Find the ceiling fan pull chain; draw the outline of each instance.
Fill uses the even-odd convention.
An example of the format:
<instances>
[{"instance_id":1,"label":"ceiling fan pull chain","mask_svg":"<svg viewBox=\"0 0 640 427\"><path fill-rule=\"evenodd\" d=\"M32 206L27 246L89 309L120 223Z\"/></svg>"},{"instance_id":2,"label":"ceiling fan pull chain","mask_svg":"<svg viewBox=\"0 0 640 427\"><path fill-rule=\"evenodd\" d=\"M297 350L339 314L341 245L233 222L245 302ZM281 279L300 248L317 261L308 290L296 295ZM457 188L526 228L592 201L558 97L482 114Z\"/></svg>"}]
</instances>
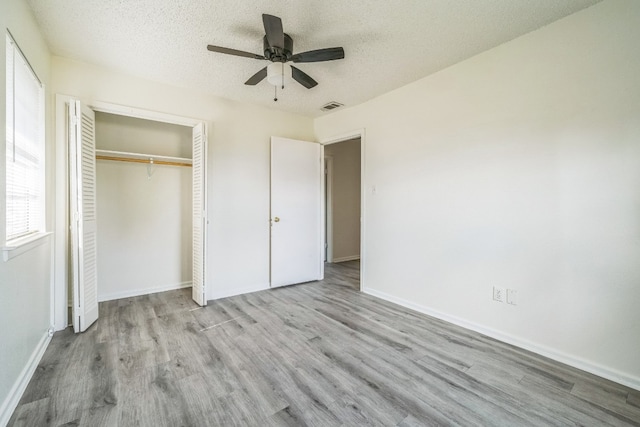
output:
<instances>
[{"instance_id":1,"label":"ceiling fan pull chain","mask_svg":"<svg viewBox=\"0 0 640 427\"><path fill-rule=\"evenodd\" d=\"M284 62L281 63L282 67L282 74L281 72L282 80L282 89L284 89Z\"/></svg>"},{"instance_id":2,"label":"ceiling fan pull chain","mask_svg":"<svg viewBox=\"0 0 640 427\"><path fill-rule=\"evenodd\" d=\"M274 86L274 102L277 102L278 98L277 100L277 86L278 85Z\"/></svg>"}]
</instances>

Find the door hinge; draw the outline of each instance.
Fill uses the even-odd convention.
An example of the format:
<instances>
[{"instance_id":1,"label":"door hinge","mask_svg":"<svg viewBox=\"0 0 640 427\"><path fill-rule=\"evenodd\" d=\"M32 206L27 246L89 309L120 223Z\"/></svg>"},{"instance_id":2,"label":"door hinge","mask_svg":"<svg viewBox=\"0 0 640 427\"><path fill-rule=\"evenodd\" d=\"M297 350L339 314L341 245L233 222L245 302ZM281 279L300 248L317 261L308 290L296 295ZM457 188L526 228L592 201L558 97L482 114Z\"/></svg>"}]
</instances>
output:
<instances>
[{"instance_id":1,"label":"door hinge","mask_svg":"<svg viewBox=\"0 0 640 427\"><path fill-rule=\"evenodd\" d=\"M79 120L78 116L74 115L72 116L71 117L71 121L72 125L77 126L78 122L79 122Z\"/></svg>"}]
</instances>

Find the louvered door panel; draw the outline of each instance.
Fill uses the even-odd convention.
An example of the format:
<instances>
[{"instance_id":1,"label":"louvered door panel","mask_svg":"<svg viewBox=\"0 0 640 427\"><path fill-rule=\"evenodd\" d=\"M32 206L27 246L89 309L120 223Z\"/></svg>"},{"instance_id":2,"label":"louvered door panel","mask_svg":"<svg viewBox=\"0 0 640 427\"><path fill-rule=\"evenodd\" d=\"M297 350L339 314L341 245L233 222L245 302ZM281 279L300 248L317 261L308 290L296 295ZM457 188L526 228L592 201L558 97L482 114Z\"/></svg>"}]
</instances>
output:
<instances>
[{"instance_id":1,"label":"louvered door panel","mask_svg":"<svg viewBox=\"0 0 640 427\"><path fill-rule=\"evenodd\" d=\"M82 251L83 259L83 276L84 282L82 299L84 303L84 321L81 320L81 330L86 330L98 317L97 276L97 235L96 184L95 155L95 113L87 107L81 107L81 124L82 132L81 136L82 156L81 160L82 198L82 212L80 217L82 221L83 233L82 239L83 243Z\"/></svg>"},{"instance_id":2,"label":"louvered door panel","mask_svg":"<svg viewBox=\"0 0 640 427\"><path fill-rule=\"evenodd\" d=\"M205 260L206 224L206 137L203 124L199 124L193 128L193 143L192 180L193 190L192 204L193 214L193 252L192 256L193 262L192 297L195 302L202 306L206 305Z\"/></svg>"},{"instance_id":3,"label":"louvered door panel","mask_svg":"<svg viewBox=\"0 0 640 427\"><path fill-rule=\"evenodd\" d=\"M70 104L70 167L72 222L72 246L74 297L73 323L75 332L85 331L98 317L97 276L96 178L95 163L95 116L93 110L80 105L79 101Z\"/></svg>"}]
</instances>

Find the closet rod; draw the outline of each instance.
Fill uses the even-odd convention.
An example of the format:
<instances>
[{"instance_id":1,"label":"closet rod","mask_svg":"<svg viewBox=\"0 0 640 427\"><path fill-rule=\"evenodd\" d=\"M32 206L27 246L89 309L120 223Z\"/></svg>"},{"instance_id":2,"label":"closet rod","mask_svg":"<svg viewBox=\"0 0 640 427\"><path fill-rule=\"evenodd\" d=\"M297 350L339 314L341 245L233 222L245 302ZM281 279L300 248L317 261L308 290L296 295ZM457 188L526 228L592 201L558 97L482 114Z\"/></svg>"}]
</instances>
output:
<instances>
[{"instance_id":1,"label":"closet rod","mask_svg":"<svg viewBox=\"0 0 640 427\"><path fill-rule=\"evenodd\" d=\"M132 162L150 164L162 165L177 166L192 167L192 164L181 162L170 161L162 160L157 160L152 158L146 159L141 159L121 157L100 155L96 155L96 159L99 160L122 161L127 162Z\"/></svg>"}]
</instances>

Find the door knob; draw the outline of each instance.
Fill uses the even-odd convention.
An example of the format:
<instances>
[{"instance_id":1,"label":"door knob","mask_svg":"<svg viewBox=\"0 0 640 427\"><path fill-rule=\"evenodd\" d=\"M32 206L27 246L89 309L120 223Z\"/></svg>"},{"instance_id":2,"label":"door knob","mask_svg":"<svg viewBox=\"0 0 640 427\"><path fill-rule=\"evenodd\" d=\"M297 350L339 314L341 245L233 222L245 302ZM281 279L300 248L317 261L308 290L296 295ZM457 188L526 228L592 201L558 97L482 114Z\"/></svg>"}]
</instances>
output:
<instances>
[{"instance_id":1,"label":"door knob","mask_svg":"<svg viewBox=\"0 0 640 427\"><path fill-rule=\"evenodd\" d=\"M279 217L275 217L274 220L274 222L279 222L280 220L280 218Z\"/></svg>"}]
</instances>

